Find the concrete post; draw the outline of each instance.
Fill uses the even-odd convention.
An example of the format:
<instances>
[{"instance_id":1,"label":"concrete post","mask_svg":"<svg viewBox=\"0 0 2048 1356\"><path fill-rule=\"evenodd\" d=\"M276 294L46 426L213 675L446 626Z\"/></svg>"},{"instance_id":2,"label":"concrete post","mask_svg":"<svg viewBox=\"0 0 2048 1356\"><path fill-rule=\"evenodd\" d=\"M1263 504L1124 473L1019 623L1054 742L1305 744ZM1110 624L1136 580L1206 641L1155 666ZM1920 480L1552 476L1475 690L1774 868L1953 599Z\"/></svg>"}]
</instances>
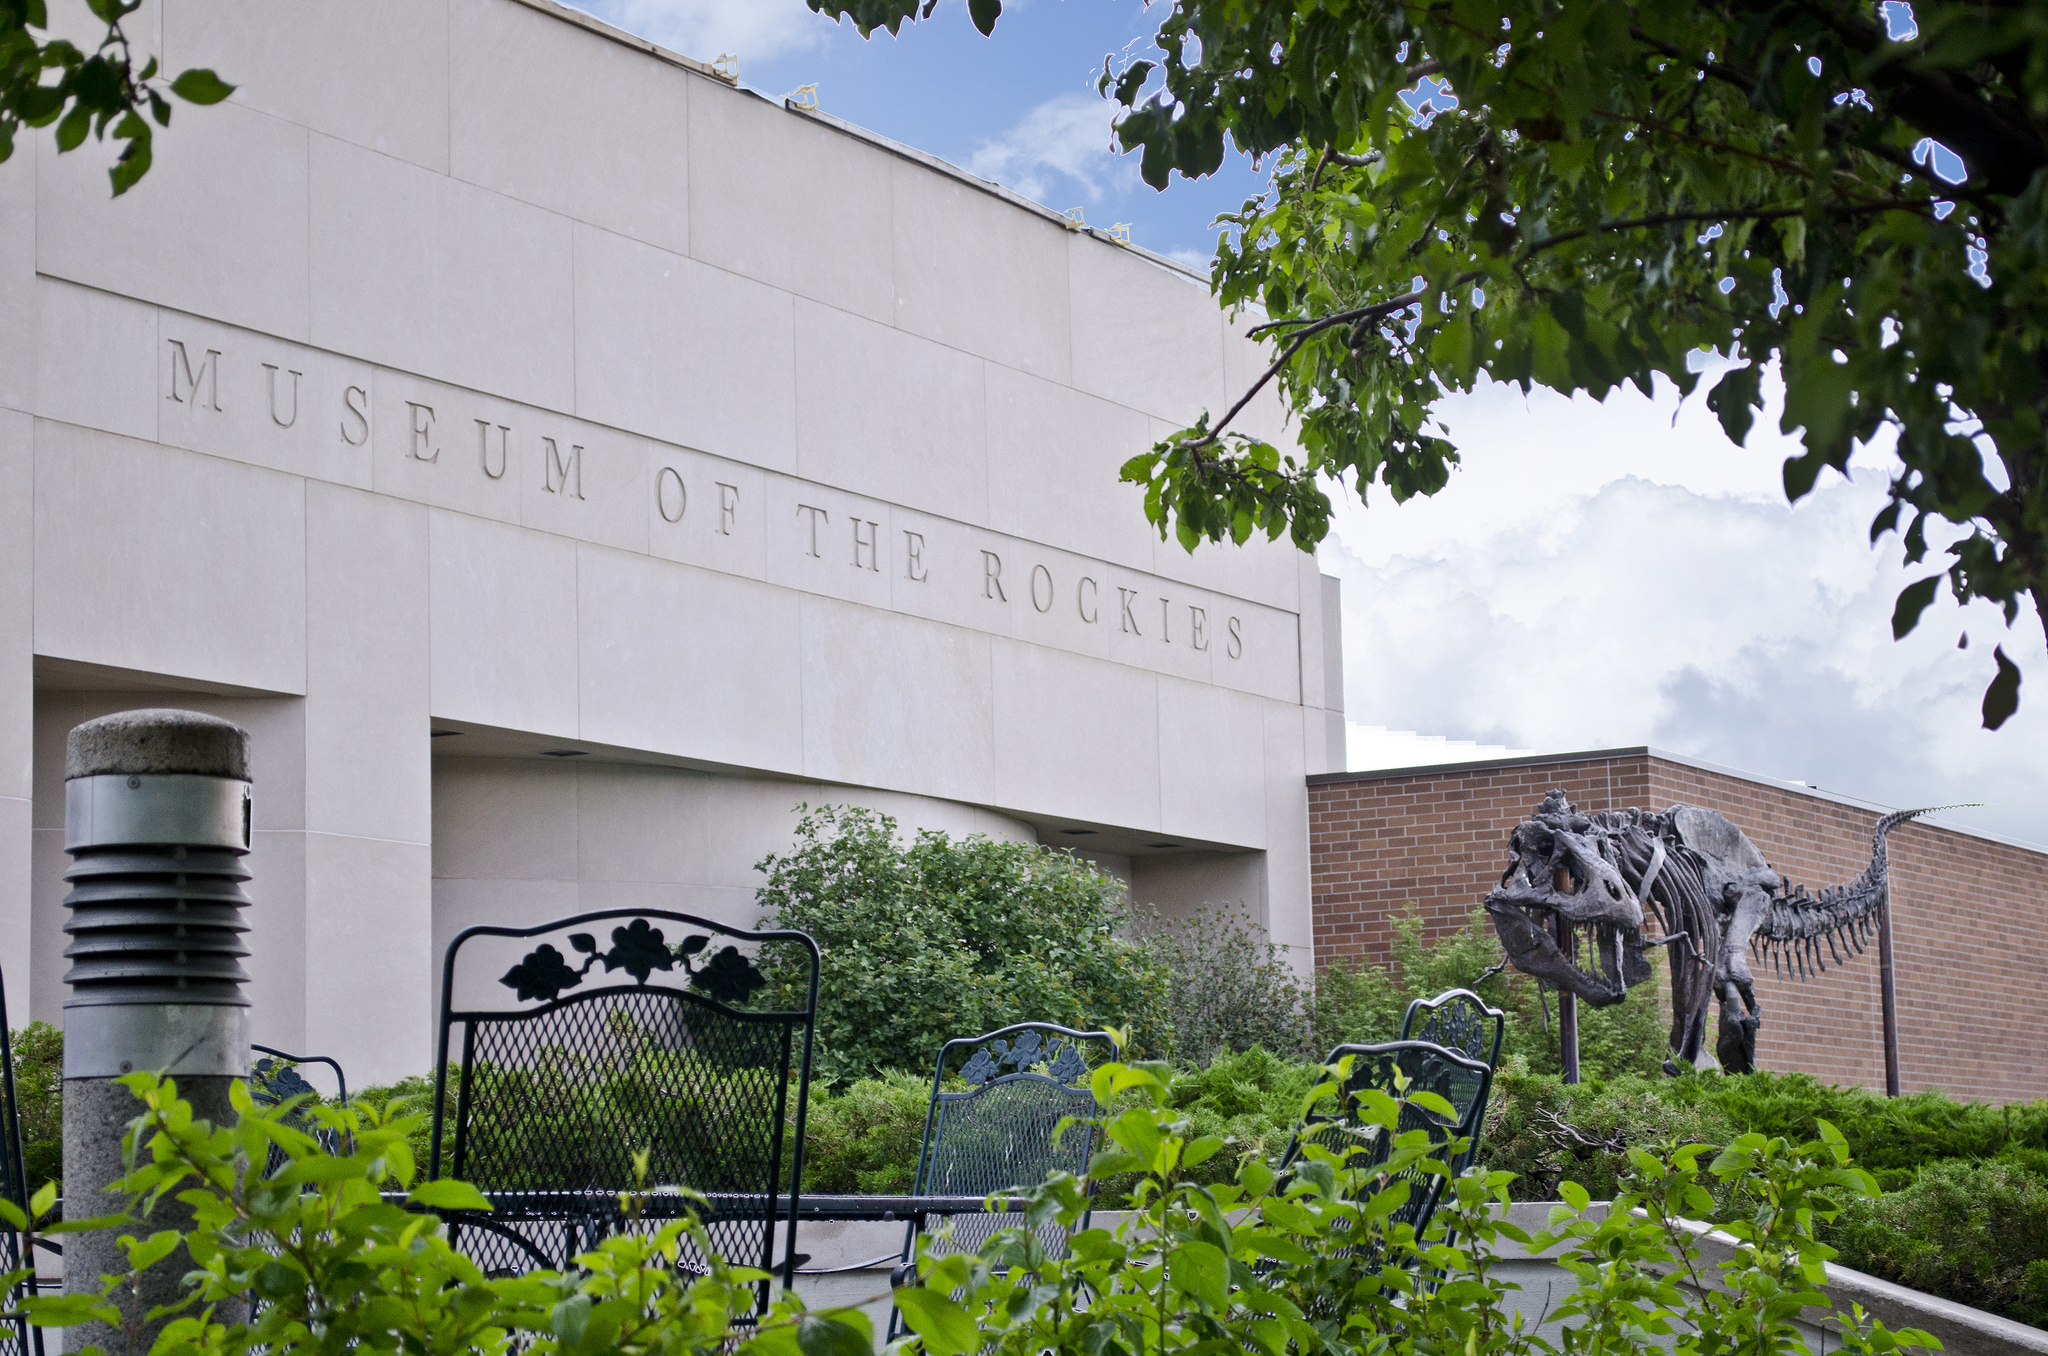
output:
<instances>
[{"instance_id":1,"label":"concrete post","mask_svg":"<svg viewBox=\"0 0 2048 1356\"><path fill-rule=\"evenodd\" d=\"M72 1219L116 1212L126 1201L105 1188L123 1175L122 1135L140 1106L115 1078L137 1070L171 1074L197 1117L231 1123L230 1084L247 1073L249 1044L241 911L250 901L241 889L250 842L248 735L232 722L184 710L148 709L110 715L73 728L67 742L65 848L71 855L66 986L63 1122L65 1212ZM142 1274L140 1284L117 1295L127 1333L97 1323L65 1330L67 1352L94 1344L113 1351L148 1350L160 1325L145 1322L152 1307L175 1299L191 1259L180 1249ZM66 1238L66 1293L97 1292L103 1275L127 1271L116 1229ZM166 1198L137 1234L191 1226L191 1208Z\"/></svg>"}]
</instances>

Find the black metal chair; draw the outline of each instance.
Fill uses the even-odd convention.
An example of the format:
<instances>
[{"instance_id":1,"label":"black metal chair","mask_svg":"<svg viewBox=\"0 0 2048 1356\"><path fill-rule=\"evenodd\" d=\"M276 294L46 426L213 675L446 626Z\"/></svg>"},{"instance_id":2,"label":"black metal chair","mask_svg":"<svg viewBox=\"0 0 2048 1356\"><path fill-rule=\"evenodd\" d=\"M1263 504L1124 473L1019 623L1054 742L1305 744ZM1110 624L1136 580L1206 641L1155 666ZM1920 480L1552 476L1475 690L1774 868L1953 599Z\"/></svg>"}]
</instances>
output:
<instances>
[{"instance_id":1,"label":"black metal chair","mask_svg":"<svg viewBox=\"0 0 2048 1356\"><path fill-rule=\"evenodd\" d=\"M339 1062L328 1056L299 1056L259 1044L252 1044L251 1049L260 1056L251 1066L248 1088L253 1101L260 1105L274 1106L292 1097L318 1093L298 1070L301 1065L323 1064L332 1071L337 1087L336 1105L346 1106L348 1097L345 1074ZM302 1108L294 1112L288 1123L294 1128L311 1135L329 1154L340 1156L351 1151L351 1145L339 1131L319 1126ZM273 1175L290 1161L281 1149L272 1145L265 1170Z\"/></svg>"},{"instance_id":2,"label":"black metal chair","mask_svg":"<svg viewBox=\"0 0 2048 1356\"><path fill-rule=\"evenodd\" d=\"M1372 1168L1387 1162L1394 1139L1375 1125L1361 1126L1357 1113L1357 1096L1369 1088L1398 1098L1396 1071L1407 1079L1407 1091L1430 1091L1449 1103L1454 1113L1450 1118L1404 1100L1394 1135L1423 1129L1438 1152L1435 1156L1457 1173L1470 1154L1445 1154L1444 1148L1461 1137L1476 1141L1490 1093L1494 1070L1489 1064L1430 1041L1405 1040L1387 1043L1340 1045L1331 1050L1324 1063L1333 1065L1346 1056L1354 1057L1352 1071L1341 1091L1341 1109L1333 1115L1311 1113L1297 1131L1283 1162L1283 1172L1300 1162L1304 1145L1313 1143L1336 1155L1352 1149L1346 1166ZM1421 1239L1446 1188L1444 1178L1412 1168L1400 1174L1411 1186L1407 1200L1387 1218L1386 1224L1407 1223ZM1378 1244L1361 1244L1370 1255L1377 1252Z\"/></svg>"},{"instance_id":3,"label":"black metal chair","mask_svg":"<svg viewBox=\"0 0 2048 1356\"><path fill-rule=\"evenodd\" d=\"M654 1229L690 1208L675 1188L689 1188L711 1199L704 1218L713 1248L732 1263L775 1271L776 1226L783 1225L783 1283L794 1284L796 1212L817 1003L819 951L802 932L749 932L680 913L619 908L525 928L473 927L454 938L444 960L431 1165L433 1173L467 1180L492 1199L494 1212L450 1217L451 1239L489 1274L516 1274L538 1267L563 1268L594 1241L620 1228ZM635 1154L648 1153L647 1203L636 1221L625 1218L617 1194L635 1189Z\"/></svg>"},{"instance_id":4,"label":"black metal chair","mask_svg":"<svg viewBox=\"0 0 2048 1356\"><path fill-rule=\"evenodd\" d=\"M21 1137L11 1043L5 1002L4 979L0 979L0 1194L27 1213L30 1196ZM21 1313L19 1299L36 1293L33 1276L0 1295L9 1317L0 1321L0 1356L43 1356L42 1330L31 1327ZM24 1256L23 1235L0 1223L0 1272L33 1265L33 1258Z\"/></svg>"},{"instance_id":5,"label":"black metal chair","mask_svg":"<svg viewBox=\"0 0 2048 1356\"><path fill-rule=\"evenodd\" d=\"M1107 1031L1080 1031L1049 1023L1025 1022L976 1036L948 1040L939 1053L913 1196L975 1196L1035 1186L1057 1171L1085 1173L1095 1140L1094 1118L1099 1111L1088 1081L1093 1066L1115 1056L1115 1041ZM1023 1222L1021 1213L983 1212L950 1215L951 1231L935 1237L932 1246L938 1253L975 1252L997 1231ZM1039 1238L1053 1255L1064 1253L1070 1233L1055 1221L1042 1227ZM901 1262L907 1265L916 1257L917 1238L929 1227L923 1218L913 1218L907 1227ZM891 1313L890 1339L900 1335L900 1314ZM1079 1122L1060 1132L1061 1123L1071 1117Z\"/></svg>"}]
</instances>

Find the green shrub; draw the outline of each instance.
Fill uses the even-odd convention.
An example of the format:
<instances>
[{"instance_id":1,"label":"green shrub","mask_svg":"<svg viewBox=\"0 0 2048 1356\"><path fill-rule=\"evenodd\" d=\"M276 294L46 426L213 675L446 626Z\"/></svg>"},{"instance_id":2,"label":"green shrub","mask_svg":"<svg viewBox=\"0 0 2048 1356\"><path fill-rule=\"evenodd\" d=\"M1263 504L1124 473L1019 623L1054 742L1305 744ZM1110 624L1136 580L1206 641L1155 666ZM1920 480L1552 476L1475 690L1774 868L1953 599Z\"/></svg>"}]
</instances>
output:
<instances>
[{"instance_id":1,"label":"green shrub","mask_svg":"<svg viewBox=\"0 0 2048 1356\"><path fill-rule=\"evenodd\" d=\"M1423 918L1412 909L1394 920L1389 966L1334 961L1318 975L1312 1005L1315 1044L1319 1053L1344 1042L1379 1042L1397 1039L1408 1002L1454 988L1471 988L1506 1015L1502 1061L1519 1056L1530 1072L1557 1073L1561 1068L1555 997L1522 973L1506 968L1480 980L1502 960L1502 949L1483 910L1474 910L1461 929L1425 942ZM1652 955L1653 977L1621 1003L1601 1010L1579 1005L1581 1073L1587 1079L1659 1072L1668 1053L1668 1007L1655 977L1658 958Z\"/></svg>"},{"instance_id":2,"label":"green shrub","mask_svg":"<svg viewBox=\"0 0 2048 1356\"><path fill-rule=\"evenodd\" d=\"M1873 1199L1853 1201L1824 1236L1841 1251L1842 1263L1908 1286L2048 1329L2048 1178L2012 1162L1951 1160L1922 1167L1909 1186Z\"/></svg>"},{"instance_id":3,"label":"green shrub","mask_svg":"<svg viewBox=\"0 0 2048 1356\"><path fill-rule=\"evenodd\" d=\"M1556 1074L1531 1074L1519 1059L1504 1064L1495 1080L1479 1148L1479 1159L1490 1168L1517 1174L1509 1189L1516 1200L1552 1200L1563 1181L1578 1182L1597 1199L1613 1199L1631 1169L1627 1150L1688 1143L1725 1146L1750 1127L1736 1124L1698 1092L1698 1080L1629 1075L1566 1086Z\"/></svg>"},{"instance_id":4,"label":"green shrub","mask_svg":"<svg viewBox=\"0 0 2048 1356\"><path fill-rule=\"evenodd\" d=\"M1183 1064L1204 1065L1219 1053L1243 1052L1255 1047L1304 1055L1316 1054L1308 1026L1310 993L1277 947L1239 911L1216 907L1179 919L1152 918L1144 940L1165 969L1173 1057Z\"/></svg>"},{"instance_id":5,"label":"green shrub","mask_svg":"<svg viewBox=\"0 0 2048 1356\"><path fill-rule=\"evenodd\" d=\"M856 807L804 807L790 852L770 855L756 865L767 878L757 897L766 911L762 926L799 929L813 936L823 952L818 1029L818 1073L851 1079L889 1070L927 1071L944 1040L1038 1019L1075 1027L1129 1026L1137 1049L1165 1050L1171 1042L1164 970L1148 950L1120 935L1127 921L1122 883L1065 853L1034 845L922 831L906 847L890 816ZM786 1000L796 997L794 972L772 969L768 975Z\"/></svg>"},{"instance_id":6,"label":"green shrub","mask_svg":"<svg viewBox=\"0 0 2048 1356\"><path fill-rule=\"evenodd\" d=\"M931 1077L897 1071L839 1086L814 1082L809 1104L805 1142L804 1191L825 1194L856 1193L889 1194L909 1193L914 1187L931 1093Z\"/></svg>"},{"instance_id":7,"label":"green shrub","mask_svg":"<svg viewBox=\"0 0 2048 1356\"><path fill-rule=\"evenodd\" d=\"M62 1180L62 1090L63 1032L44 1021L36 1021L8 1035L15 1083L25 1179L31 1193L46 1182Z\"/></svg>"}]
</instances>

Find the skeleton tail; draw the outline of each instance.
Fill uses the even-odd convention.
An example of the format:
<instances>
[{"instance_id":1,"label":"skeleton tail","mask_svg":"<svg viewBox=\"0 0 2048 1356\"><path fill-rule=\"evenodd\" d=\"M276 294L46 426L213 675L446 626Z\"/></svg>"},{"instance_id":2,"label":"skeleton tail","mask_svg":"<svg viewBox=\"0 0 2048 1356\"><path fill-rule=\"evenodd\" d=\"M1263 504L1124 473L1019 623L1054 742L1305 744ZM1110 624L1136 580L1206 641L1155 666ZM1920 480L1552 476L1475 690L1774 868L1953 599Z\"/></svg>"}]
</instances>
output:
<instances>
[{"instance_id":1,"label":"skeleton tail","mask_svg":"<svg viewBox=\"0 0 2048 1356\"><path fill-rule=\"evenodd\" d=\"M1880 818L1873 831L1871 863L1856 880L1809 895L1804 886L1790 886L1772 898L1767 914L1751 938L1752 954L1800 978L1827 969L1822 942L1838 965L1864 950L1887 904L1889 892L1887 834L1898 825L1922 815L1961 806L1938 806L1895 812Z\"/></svg>"}]
</instances>

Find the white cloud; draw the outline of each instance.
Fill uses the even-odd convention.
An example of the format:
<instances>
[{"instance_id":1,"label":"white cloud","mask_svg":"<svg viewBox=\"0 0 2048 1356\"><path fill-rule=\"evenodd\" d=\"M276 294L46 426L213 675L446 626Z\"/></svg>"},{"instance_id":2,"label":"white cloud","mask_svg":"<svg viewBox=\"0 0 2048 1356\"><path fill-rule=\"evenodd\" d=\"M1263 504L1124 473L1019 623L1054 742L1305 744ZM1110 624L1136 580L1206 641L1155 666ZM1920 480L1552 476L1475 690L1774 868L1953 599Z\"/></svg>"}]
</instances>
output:
<instances>
[{"instance_id":1,"label":"white cloud","mask_svg":"<svg viewBox=\"0 0 2048 1356\"><path fill-rule=\"evenodd\" d=\"M709 61L727 51L740 57L743 78L747 64L763 62L786 53L816 47L833 28L831 21L810 10L804 0L584 0L577 7L613 25L694 59Z\"/></svg>"},{"instance_id":2,"label":"white cloud","mask_svg":"<svg viewBox=\"0 0 2048 1356\"><path fill-rule=\"evenodd\" d=\"M981 177L1000 183L1031 199L1049 204L1056 188L1062 193L1079 192L1086 203L1100 202L1105 192L1135 179L1135 166L1111 150L1111 125L1118 106L1097 96L1069 91L1038 105L1001 136L984 141L968 160L968 168Z\"/></svg>"},{"instance_id":3,"label":"white cloud","mask_svg":"<svg viewBox=\"0 0 2048 1356\"><path fill-rule=\"evenodd\" d=\"M1446 402L1441 410L1465 454L1449 488L1428 501L1340 506L1322 564L1345 581L1347 716L1353 721L1552 751L1643 744L1886 803L1993 802L1947 818L2032 841L2048 842L2037 769L2048 756L2048 649L2029 610L2009 633L1994 607L1939 601L1905 642L1892 642L1889 622L1897 590L1933 568L1904 566L1897 537L1867 544L1893 459L1881 449L1859 453L1851 482L1832 474L1799 506L1785 504L1778 470L1793 441L1776 433L1776 410L1761 417L1746 449L1731 446L1697 396L1673 420L1676 392L1613 394L1606 404L1497 387ZM2028 673L2020 714L1997 733L1981 731L1978 707L1997 643Z\"/></svg>"}]
</instances>

